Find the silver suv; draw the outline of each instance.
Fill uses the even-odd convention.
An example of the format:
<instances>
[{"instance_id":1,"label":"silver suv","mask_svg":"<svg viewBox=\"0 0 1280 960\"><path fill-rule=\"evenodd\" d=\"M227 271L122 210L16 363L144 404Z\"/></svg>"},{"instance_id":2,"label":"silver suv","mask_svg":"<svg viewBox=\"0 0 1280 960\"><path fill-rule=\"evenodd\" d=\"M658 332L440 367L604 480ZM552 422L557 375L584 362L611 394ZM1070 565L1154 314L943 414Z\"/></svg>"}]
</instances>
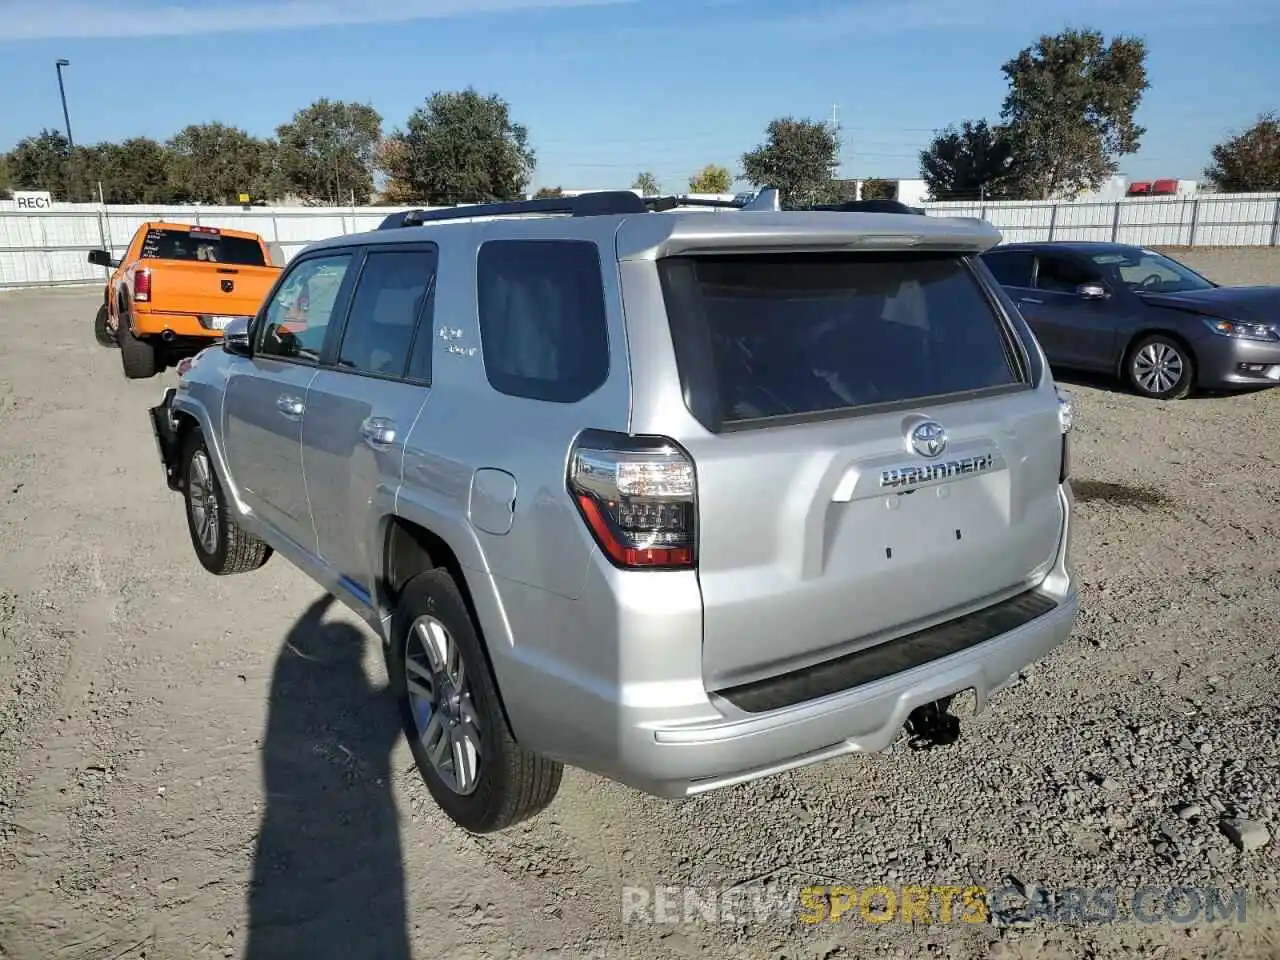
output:
<instances>
[{"instance_id":1,"label":"silver suv","mask_svg":"<svg viewBox=\"0 0 1280 960\"><path fill-rule=\"evenodd\" d=\"M978 257L1001 237L985 222L888 213L782 212L761 197L739 211L701 211L626 193L393 214L379 230L312 244L288 264L257 316L199 355L150 413L170 488L183 493L195 555L214 575L256 570L277 550L353 609L381 636L412 754L437 803L461 826L476 833L504 828L545 808L569 763L657 795L680 798L848 754L886 749L904 730L928 742L956 736L951 698L970 691L982 710L995 690L1070 634L1078 608L1069 552L1069 398L1057 390L1036 339Z\"/></svg>"}]
</instances>

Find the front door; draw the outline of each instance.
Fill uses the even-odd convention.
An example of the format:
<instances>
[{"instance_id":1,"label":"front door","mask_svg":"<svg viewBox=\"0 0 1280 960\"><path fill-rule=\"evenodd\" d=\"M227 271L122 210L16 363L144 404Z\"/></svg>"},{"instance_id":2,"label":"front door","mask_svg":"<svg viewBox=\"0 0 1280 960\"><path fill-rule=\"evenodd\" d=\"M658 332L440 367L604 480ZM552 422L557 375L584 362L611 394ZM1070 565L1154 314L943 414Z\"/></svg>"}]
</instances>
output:
<instances>
[{"instance_id":1,"label":"front door","mask_svg":"<svg viewBox=\"0 0 1280 960\"><path fill-rule=\"evenodd\" d=\"M436 260L434 244L396 245L370 250L360 268L345 326L309 388L302 432L302 465L318 539L318 553L345 584L367 599L372 595L374 528L369 519L391 511L401 479L404 443L429 394L430 369L410 361L417 338L430 348L432 291Z\"/></svg>"},{"instance_id":2,"label":"front door","mask_svg":"<svg viewBox=\"0 0 1280 960\"><path fill-rule=\"evenodd\" d=\"M1082 369L1108 369L1111 365L1116 333L1116 324L1110 299L1087 299L1079 294L1078 287L1085 283L1105 285L1101 272L1079 258L1055 254L1040 254L1036 275L1036 288L1033 294L1034 303L1020 302L1020 307L1042 344L1051 363Z\"/></svg>"},{"instance_id":3,"label":"front door","mask_svg":"<svg viewBox=\"0 0 1280 960\"><path fill-rule=\"evenodd\" d=\"M263 521L310 552L315 552L316 539L302 473L301 438L308 389L316 374L330 319L350 285L346 281L353 255L347 252L305 258L293 263L256 322L253 357L232 367L225 391L223 428L230 471L248 507Z\"/></svg>"}]
</instances>

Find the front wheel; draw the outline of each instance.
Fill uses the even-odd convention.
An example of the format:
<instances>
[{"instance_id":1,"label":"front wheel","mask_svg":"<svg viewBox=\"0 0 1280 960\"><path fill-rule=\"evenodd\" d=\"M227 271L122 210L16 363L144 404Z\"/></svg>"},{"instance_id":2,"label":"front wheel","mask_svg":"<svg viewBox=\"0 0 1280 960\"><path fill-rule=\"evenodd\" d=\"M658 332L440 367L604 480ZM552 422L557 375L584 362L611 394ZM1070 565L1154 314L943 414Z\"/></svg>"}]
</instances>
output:
<instances>
[{"instance_id":1,"label":"front wheel","mask_svg":"<svg viewBox=\"0 0 1280 960\"><path fill-rule=\"evenodd\" d=\"M182 485L190 535L197 557L206 570L217 575L229 575L255 570L267 563L272 551L263 541L243 530L234 519L228 507L225 494L213 467L212 460L199 428L194 428L188 435L183 454Z\"/></svg>"},{"instance_id":2,"label":"front wheel","mask_svg":"<svg viewBox=\"0 0 1280 960\"><path fill-rule=\"evenodd\" d=\"M454 579L445 569L436 568L417 575L404 587L395 615L387 665L416 767L437 804L456 824L473 833L495 832L532 817L552 803L562 781L562 765L526 750L515 741L507 723L476 627Z\"/></svg>"},{"instance_id":3,"label":"front wheel","mask_svg":"<svg viewBox=\"0 0 1280 960\"><path fill-rule=\"evenodd\" d=\"M1167 400L1185 398L1190 392L1194 377L1194 362L1189 350L1177 340L1162 334L1154 334L1145 337L1135 344L1129 354L1126 366L1127 378L1134 390L1141 395L1153 399Z\"/></svg>"}]
</instances>

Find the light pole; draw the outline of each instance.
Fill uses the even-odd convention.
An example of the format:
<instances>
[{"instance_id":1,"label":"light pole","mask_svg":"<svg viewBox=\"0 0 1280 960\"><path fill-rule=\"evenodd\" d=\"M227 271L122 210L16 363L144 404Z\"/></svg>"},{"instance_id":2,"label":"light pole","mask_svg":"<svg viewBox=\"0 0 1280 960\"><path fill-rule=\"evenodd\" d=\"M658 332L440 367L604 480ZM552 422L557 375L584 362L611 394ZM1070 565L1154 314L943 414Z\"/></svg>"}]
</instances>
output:
<instances>
[{"instance_id":1,"label":"light pole","mask_svg":"<svg viewBox=\"0 0 1280 960\"><path fill-rule=\"evenodd\" d=\"M69 148L74 149L74 143L72 135L62 73L62 68L69 65L69 60L63 59L57 59L56 64L60 94L66 129Z\"/></svg>"}]
</instances>

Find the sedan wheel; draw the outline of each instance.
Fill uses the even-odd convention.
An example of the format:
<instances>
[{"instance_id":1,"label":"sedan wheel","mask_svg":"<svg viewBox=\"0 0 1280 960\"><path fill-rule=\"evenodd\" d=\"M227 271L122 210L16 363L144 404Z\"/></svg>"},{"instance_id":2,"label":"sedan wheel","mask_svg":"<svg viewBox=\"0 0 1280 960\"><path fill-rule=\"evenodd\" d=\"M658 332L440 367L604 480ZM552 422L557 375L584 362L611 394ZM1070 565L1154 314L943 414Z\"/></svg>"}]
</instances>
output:
<instances>
[{"instance_id":1,"label":"sedan wheel","mask_svg":"<svg viewBox=\"0 0 1280 960\"><path fill-rule=\"evenodd\" d=\"M1142 395L1155 399L1176 399L1184 397L1190 392L1193 376L1193 363L1186 348L1165 335L1153 335L1145 338L1135 345L1129 356L1128 367L1128 379L1135 390Z\"/></svg>"}]
</instances>

